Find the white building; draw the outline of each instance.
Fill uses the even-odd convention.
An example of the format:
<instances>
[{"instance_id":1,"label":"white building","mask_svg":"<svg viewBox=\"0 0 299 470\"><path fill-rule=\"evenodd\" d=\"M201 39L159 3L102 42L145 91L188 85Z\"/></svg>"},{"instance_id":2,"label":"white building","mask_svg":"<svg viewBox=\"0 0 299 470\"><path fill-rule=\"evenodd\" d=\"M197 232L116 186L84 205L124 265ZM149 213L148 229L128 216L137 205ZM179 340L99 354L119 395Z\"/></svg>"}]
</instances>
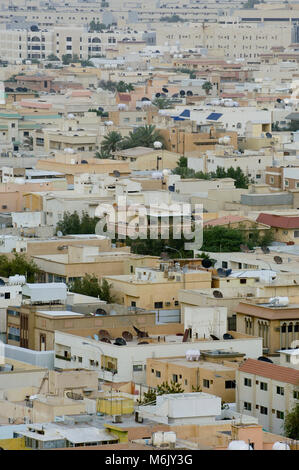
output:
<instances>
[{"instance_id":1,"label":"white building","mask_svg":"<svg viewBox=\"0 0 299 470\"><path fill-rule=\"evenodd\" d=\"M239 368L236 373L236 392L237 412L244 413L258 418L258 422L267 431L277 434L283 434L284 430L283 426L286 413L290 411L298 402L299 398L299 370L292 367L286 367L263 361L248 359Z\"/></svg>"},{"instance_id":2,"label":"white building","mask_svg":"<svg viewBox=\"0 0 299 470\"><path fill-rule=\"evenodd\" d=\"M55 353L57 357L55 359L55 367L62 368L83 368L99 371L99 378L106 380L104 381L146 383L146 359L153 357L170 357L185 356L186 352L191 349L202 350L229 349L235 352L243 353L250 358L255 358L262 355L262 338L252 337L214 341L210 339L204 340L182 342L182 337L174 335L165 336L165 341L158 342L158 337L152 337L157 341L152 343L139 345L135 339L123 346L119 346L112 343L111 344L80 336L72 335L67 333L55 331ZM65 356L67 360L60 359ZM111 367L106 366L110 363Z\"/></svg>"},{"instance_id":3,"label":"white building","mask_svg":"<svg viewBox=\"0 0 299 470\"><path fill-rule=\"evenodd\" d=\"M146 405L138 407L138 413L141 417L150 419L157 422L171 425L192 424L202 425L215 424L215 418L221 414L221 398L213 395L201 392L169 394L156 397L156 405Z\"/></svg>"}]
</instances>

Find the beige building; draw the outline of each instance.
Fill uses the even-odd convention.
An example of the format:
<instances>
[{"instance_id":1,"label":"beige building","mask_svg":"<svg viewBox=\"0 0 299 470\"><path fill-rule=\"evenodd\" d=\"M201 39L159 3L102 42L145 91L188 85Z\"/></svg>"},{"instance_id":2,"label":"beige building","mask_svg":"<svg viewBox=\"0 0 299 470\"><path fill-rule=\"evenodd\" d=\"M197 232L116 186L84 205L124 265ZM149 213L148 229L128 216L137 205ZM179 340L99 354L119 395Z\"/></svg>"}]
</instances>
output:
<instances>
[{"instance_id":1,"label":"beige building","mask_svg":"<svg viewBox=\"0 0 299 470\"><path fill-rule=\"evenodd\" d=\"M266 300L261 300L259 304L256 300L252 303L241 301L236 309L237 332L258 336L263 338L263 346L265 353L272 355L277 353L278 349L288 349L293 346L294 342L299 340L299 313L297 301L298 297L296 297L288 303L281 305L274 302L270 302Z\"/></svg>"},{"instance_id":2,"label":"beige building","mask_svg":"<svg viewBox=\"0 0 299 470\"><path fill-rule=\"evenodd\" d=\"M181 270L178 272L174 271L162 271L161 269L145 268L135 268L135 274L118 276L105 276L105 279L112 285L111 292L117 297L120 302L127 306L149 309L160 309L167 308L172 309L179 306L178 296L180 289L205 288L211 287L211 273L203 270L189 269L185 272Z\"/></svg>"},{"instance_id":3,"label":"beige building","mask_svg":"<svg viewBox=\"0 0 299 470\"><path fill-rule=\"evenodd\" d=\"M115 160L129 162L130 168L132 170L155 170L160 171L164 169L172 169L176 168L178 164L179 156L177 153L162 149L154 149L143 147L137 147L129 149L123 150L115 152L114 156Z\"/></svg>"},{"instance_id":4,"label":"beige building","mask_svg":"<svg viewBox=\"0 0 299 470\"><path fill-rule=\"evenodd\" d=\"M97 246L82 245L68 245L66 254L51 254L37 255L32 257L33 261L38 265L40 271L39 276L42 282L64 282L68 283L78 279L82 278L87 274L98 277L100 279L104 277L108 279L112 275L118 275L128 277L130 273L134 273L137 267L143 269L156 267L158 257L143 255L138 255L130 253L129 247L117 248L111 248L107 251L103 251Z\"/></svg>"},{"instance_id":5,"label":"beige building","mask_svg":"<svg viewBox=\"0 0 299 470\"><path fill-rule=\"evenodd\" d=\"M244 354L231 353L227 351L219 351L219 355L212 352L205 352L201 351L200 361L192 361L188 360L184 357L172 358L151 358L147 360L147 378L146 382L149 388L155 388L165 382L171 383L172 382L179 384L185 393L200 391L221 397L223 402L231 403L235 402L235 374L238 362L244 357ZM210 362L210 358L216 357L216 362Z\"/></svg>"}]
</instances>

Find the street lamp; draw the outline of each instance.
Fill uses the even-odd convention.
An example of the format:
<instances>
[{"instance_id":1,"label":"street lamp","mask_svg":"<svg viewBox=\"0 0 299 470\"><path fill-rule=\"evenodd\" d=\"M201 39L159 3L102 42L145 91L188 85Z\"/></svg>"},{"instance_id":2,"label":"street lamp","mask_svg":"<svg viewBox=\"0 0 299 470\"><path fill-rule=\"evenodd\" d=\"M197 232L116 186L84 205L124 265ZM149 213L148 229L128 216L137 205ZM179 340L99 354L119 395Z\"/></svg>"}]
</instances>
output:
<instances>
[{"instance_id":1,"label":"street lamp","mask_svg":"<svg viewBox=\"0 0 299 470\"><path fill-rule=\"evenodd\" d=\"M180 250L174 248L169 246L165 246L165 249L177 251L180 255L181 258L183 258L181 253Z\"/></svg>"}]
</instances>

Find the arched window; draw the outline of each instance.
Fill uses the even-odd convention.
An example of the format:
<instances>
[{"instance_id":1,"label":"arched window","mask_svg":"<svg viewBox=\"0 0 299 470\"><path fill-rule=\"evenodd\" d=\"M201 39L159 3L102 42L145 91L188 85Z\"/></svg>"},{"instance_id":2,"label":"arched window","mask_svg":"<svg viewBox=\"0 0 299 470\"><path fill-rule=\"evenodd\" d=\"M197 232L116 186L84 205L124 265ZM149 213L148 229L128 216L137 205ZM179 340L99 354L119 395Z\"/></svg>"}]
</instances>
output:
<instances>
[{"instance_id":1,"label":"arched window","mask_svg":"<svg viewBox=\"0 0 299 470\"><path fill-rule=\"evenodd\" d=\"M236 126L239 130L242 126L242 124L241 123L237 123L237 126Z\"/></svg>"},{"instance_id":2,"label":"arched window","mask_svg":"<svg viewBox=\"0 0 299 470\"><path fill-rule=\"evenodd\" d=\"M92 39L92 43L101 43L101 42L100 38L96 37Z\"/></svg>"},{"instance_id":3,"label":"arched window","mask_svg":"<svg viewBox=\"0 0 299 470\"><path fill-rule=\"evenodd\" d=\"M36 36L35 36L31 38L31 41L34 42L40 42L40 38Z\"/></svg>"}]
</instances>

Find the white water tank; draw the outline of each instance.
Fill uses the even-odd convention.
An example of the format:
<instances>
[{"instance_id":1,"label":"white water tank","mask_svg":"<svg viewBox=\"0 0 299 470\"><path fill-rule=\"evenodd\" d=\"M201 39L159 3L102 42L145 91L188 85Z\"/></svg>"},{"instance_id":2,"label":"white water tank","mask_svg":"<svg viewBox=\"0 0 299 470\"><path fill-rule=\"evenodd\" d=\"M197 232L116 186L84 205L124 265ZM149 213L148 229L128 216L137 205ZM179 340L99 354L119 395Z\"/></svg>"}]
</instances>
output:
<instances>
[{"instance_id":1,"label":"white water tank","mask_svg":"<svg viewBox=\"0 0 299 470\"><path fill-rule=\"evenodd\" d=\"M159 431L154 433L153 432L152 438L152 442L153 446L157 446L160 447L163 442L163 432Z\"/></svg>"},{"instance_id":2,"label":"white water tank","mask_svg":"<svg viewBox=\"0 0 299 470\"><path fill-rule=\"evenodd\" d=\"M247 443L244 442L246 441L240 440L234 440L229 443L227 450L253 450L251 446Z\"/></svg>"},{"instance_id":3,"label":"white water tank","mask_svg":"<svg viewBox=\"0 0 299 470\"><path fill-rule=\"evenodd\" d=\"M26 282L26 277L23 275L13 275L15 276L10 276L8 281L10 285L14 285L25 284Z\"/></svg>"},{"instance_id":4,"label":"white water tank","mask_svg":"<svg viewBox=\"0 0 299 470\"><path fill-rule=\"evenodd\" d=\"M269 299L269 303L279 307L288 306L289 302L289 298L287 297L274 297Z\"/></svg>"},{"instance_id":5,"label":"white water tank","mask_svg":"<svg viewBox=\"0 0 299 470\"><path fill-rule=\"evenodd\" d=\"M272 450L290 450L290 448L288 444L284 442L278 441L273 444Z\"/></svg>"},{"instance_id":6,"label":"white water tank","mask_svg":"<svg viewBox=\"0 0 299 470\"><path fill-rule=\"evenodd\" d=\"M189 361L199 361L200 355L200 351L198 350L187 350L186 353L186 360Z\"/></svg>"},{"instance_id":7,"label":"white water tank","mask_svg":"<svg viewBox=\"0 0 299 470\"><path fill-rule=\"evenodd\" d=\"M164 443L171 444L175 444L176 442L176 433L172 431L168 431L170 432L164 432Z\"/></svg>"}]
</instances>

